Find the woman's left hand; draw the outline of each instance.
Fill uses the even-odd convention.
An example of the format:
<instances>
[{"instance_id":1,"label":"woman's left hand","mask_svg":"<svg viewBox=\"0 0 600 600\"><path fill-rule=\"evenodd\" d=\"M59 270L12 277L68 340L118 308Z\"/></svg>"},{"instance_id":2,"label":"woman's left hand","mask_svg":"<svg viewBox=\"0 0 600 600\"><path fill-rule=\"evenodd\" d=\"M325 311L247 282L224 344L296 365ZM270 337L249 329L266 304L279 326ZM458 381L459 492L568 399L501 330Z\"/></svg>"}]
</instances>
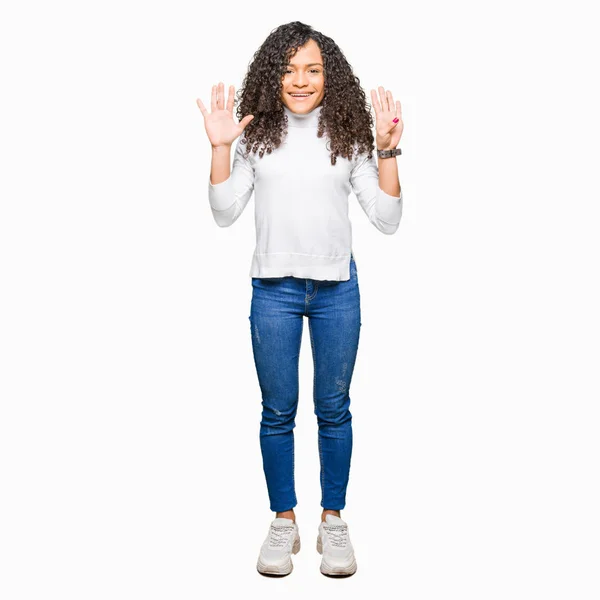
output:
<instances>
[{"instance_id":1,"label":"woman's left hand","mask_svg":"<svg viewBox=\"0 0 600 600\"><path fill-rule=\"evenodd\" d=\"M389 149L393 149L398 146L403 130L403 125L400 101L394 102L391 90L386 92L382 86L378 87L381 104L374 89L371 90L372 105L375 111L376 123L376 149L382 150ZM394 119L399 119L395 123Z\"/></svg>"}]
</instances>

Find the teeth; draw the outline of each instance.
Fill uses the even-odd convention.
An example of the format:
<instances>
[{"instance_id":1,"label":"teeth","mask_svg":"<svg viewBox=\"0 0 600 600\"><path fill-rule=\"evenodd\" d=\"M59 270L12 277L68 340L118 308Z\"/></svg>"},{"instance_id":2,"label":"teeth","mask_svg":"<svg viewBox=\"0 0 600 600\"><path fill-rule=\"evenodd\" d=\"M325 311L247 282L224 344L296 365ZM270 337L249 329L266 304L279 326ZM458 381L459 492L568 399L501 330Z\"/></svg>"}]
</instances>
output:
<instances>
[{"instance_id":1,"label":"teeth","mask_svg":"<svg viewBox=\"0 0 600 600\"><path fill-rule=\"evenodd\" d=\"M294 97L307 97L312 94L290 94Z\"/></svg>"}]
</instances>

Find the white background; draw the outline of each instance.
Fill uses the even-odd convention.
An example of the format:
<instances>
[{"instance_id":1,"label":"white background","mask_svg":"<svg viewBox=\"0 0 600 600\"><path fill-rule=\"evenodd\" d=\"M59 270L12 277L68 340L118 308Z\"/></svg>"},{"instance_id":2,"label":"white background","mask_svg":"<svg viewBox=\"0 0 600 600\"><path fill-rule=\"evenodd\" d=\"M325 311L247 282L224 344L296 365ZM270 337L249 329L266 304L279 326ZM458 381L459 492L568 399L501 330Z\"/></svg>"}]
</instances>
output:
<instances>
[{"instance_id":1,"label":"white background","mask_svg":"<svg viewBox=\"0 0 600 600\"><path fill-rule=\"evenodd\" d=\"M349 598L386 597L413 599L599 598L599 421L598 162L597 25L584 2L426 2L349 5L260 3L120 2L6 2L0 14L1 84L0 342L1 346L0 483L0 596L4 599L167 599L249 597L329 598L338 590ZM254 566L271 518L259 447L260 393L253 360L248 318L251 294L249 271L254 244L254 199L232 228L220 229L213 221L206 195L211 152L196 98L210 106L210 87L219 81L239 87L252 56L273 28L295 19L310 24L338 42L367 92L382 84L402 102L405 128L398 160L405 205L398 233L385 237L369 223L353 195L349 200L362 301L362 334L351 390L355 443L345 517L359 562L355 577L339 581L321 576L315 544L320 511L316 416L311 401L313 370L306 322L300 368L300 401L296 429L297 515L303 546L289 578L261 578Z\"/></svg>"}]
</instances>

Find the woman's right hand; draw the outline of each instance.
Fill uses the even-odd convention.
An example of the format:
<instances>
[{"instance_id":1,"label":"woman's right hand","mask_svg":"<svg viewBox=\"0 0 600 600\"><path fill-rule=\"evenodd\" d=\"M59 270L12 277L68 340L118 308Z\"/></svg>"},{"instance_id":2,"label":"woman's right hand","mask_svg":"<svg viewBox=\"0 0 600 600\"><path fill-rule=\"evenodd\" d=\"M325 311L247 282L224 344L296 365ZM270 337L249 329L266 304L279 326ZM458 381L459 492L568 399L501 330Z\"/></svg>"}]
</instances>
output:
<instances>
[{"instance_id":1,"label":"woman's right hand","mask_svg":"<svg viewBox=\"0 0 600 600\"><path fill-rule=\"evenodd\" d=\"M211 99L211 112L208 111L198 97L197 104L204 117L204 123L207 135L213 148L231 146L236 138L243 132L245 128L255 116L247 115L238 123L235 122L233 117L234 95L234 85L229 86L229 94L226 108L224 105L224 86L223 82L219 82L218 87L213 84Z\"/></svg>"}]
</instances>

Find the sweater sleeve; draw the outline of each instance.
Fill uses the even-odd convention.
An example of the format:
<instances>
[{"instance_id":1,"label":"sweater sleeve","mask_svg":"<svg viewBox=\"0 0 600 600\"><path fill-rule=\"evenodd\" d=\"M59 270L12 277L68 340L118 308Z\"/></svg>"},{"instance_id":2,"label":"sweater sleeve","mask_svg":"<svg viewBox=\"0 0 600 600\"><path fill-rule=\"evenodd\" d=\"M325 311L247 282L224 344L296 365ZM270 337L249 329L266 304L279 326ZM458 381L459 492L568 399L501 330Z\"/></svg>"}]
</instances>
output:
<instances>
[{"instance_id":1,"label":"sweater sleeve","mask_svg":"<svg viewBox=\"0 0 600 600\"><path fill-rule=\"evenodd\" d=\"M235 147L233 163L229 178L217 184L212 184L209 173L208 184L208 197L214 220L219 227L228 227L236 221L246 207L254 189L254 169L249 159L244 157L244 147L240 144L243 133L238 139Z\"/></svg>"},{"instance_id":2,"label":"sweater sleeve","mask_svg":"<svg viewBox=\"0 0 600 600\"><path fill-rule=\"evenodd\" d=\"M391 235L397 231L401 219L403 202L402 197L402 189L399 197L392 196L383 191L379 186L379 172L375 150L370 160L367 153L361 154L357 159L356 163L352 169L350 179L352 189L369 220L378 230L385 234Z\"/></svg>"}]
</instances>

